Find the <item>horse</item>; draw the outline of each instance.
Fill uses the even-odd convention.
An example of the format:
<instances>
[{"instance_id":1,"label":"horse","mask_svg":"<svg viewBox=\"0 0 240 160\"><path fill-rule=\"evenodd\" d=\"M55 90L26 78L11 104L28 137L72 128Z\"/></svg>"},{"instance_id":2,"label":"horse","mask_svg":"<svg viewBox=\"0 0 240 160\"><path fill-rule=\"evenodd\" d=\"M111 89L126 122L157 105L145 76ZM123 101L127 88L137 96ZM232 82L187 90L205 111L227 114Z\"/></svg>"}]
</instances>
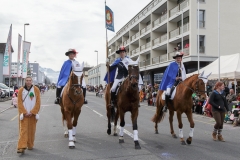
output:
<instances>
[{"instance_id":1,"label":"horse","mask_svg":"<svg viewBox=\"0 0 240 160\"><path fill-rule=\"evenodd\" d=\"M62 94L62 98L60 99L60 103L62 115L62 119L65 132L64 133L65 138L69 137L69 143L68 145L70 149L76 148L74 143L76 140L76 136L75 138L76 132L76 128L78 120L79 114L80 116L82 105L83 107L84 99L83 92L81 86L82 85L83 73L80 77L74 74L74 72L71 72L68 82L65 87ZM65 123L67 123L67 128L65 127Z\"/></svg>"},{"instance_id":2,"label":"horse","mask_svg":"<svg viewBox=\"0 0 240 160\"><path fill-rule=\"evenodd\" d=\"M170 102L168 102L169 115L170 131L171 134L173 138L177 138L173 128L173 121L174 111L178 112L177 113L179 132L180 141L182 145L190 144L192 143L192 139L194 130L194 123L192 113L192 104L193 106L192 94L195 93L199 96L200 99L206 99L205 82L210 74L208 76L204 76L204 72L200 75L196 74L189 77L183 81L178 85L176 89L176 93L174 99ZM165 103L165 101L161 98L163 93L162 89L158 91L156 102L156 112L152 119L152 120L155 124L155 133L158 134L158 123L160 123L164 118L165 114L163 111L163 107ZM190 121L190 131L189 136L186 141L186 143L184 139L183 134L182 113L186 113L189 123Z\"/></svg>"},{"instance_id":3,"label":"horse","mask_svg":"<svg viewBox=\"0 0 240 160\"><path fill-rule=\"evenodd\" d=\"M135 145L135 149L141 149L140 145L138 141L138 130L137 121L139 110L139 91L138 87L139 73L139 69L138 65L130 65L129 63L128 68L128 77L126 77L120 86L118 90L116 104L116 108L117 108L114 119L114 135L117 136L116 130L117 128L117 123L119 116L120 118L120 126L119 139L119 143L124 143L123 133L125 124L124 116L127 111L131 112L131 117L133 129L133 137Z\"/></svg>"}]
</instances>

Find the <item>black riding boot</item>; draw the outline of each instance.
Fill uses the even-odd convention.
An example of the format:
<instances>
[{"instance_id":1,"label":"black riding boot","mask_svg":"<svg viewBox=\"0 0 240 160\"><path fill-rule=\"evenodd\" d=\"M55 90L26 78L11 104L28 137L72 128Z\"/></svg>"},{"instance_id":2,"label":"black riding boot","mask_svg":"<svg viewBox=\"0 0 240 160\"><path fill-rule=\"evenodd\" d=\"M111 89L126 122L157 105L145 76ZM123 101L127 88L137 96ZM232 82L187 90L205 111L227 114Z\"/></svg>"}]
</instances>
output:
<instances>
[{"instance_id":1,"label":"black riding boot","mask_svg":"<svg viewBox=\"0 0 240 160\"><path fill-rule=\"evenodd\" d=\"M57 104L59 104L61 92L62 91L62 87L60 88L56 88L56 99L54 103Z\"/></svg>"},{"instance_id":2,"label":"black riding boot","mask_svg":"<svg viewBox=\"0 0 240 160\"><path fill-rule=\"evenodd\" d=\"M167 104L169 102L170 96L165 94L165 105L163 109L163 112L167 112L168 107Z\"/></svg>"},{"instance_id":3,"label":"black riding boot","mask_svg":"<svg viewBox=\"0 0 240 160\"><path fill-rule=\"evenodd\" d=\"M115 103L115 102L116 94L115 96L116 92L111 92L111 106L113 107Z\"/></svg>"},{"instance_id":4,"label":"black riding boot","mask_svg":"<svg viewBox=\"0 0 240 160\"><path fill-rule=\"evenodd\" d=\"M86 88L82 88L83 90L84 102L84 104L87 104L88 103L86 99L85 100L86 94Z\"/></svg>"}]
</instances>

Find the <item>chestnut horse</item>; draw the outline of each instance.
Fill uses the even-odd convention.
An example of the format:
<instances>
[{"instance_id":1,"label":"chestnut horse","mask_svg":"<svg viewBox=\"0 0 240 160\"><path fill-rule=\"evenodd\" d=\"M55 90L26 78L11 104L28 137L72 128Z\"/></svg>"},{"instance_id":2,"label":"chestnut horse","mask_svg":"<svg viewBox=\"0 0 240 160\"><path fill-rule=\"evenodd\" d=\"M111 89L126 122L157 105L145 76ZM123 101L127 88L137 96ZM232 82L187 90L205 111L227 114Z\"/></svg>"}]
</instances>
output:
<instances>
[{"instance_id":1,"label":"chestnut horse","mask_svg":"<svg viewBox=\"0 0 240 160\"><path fill-rule=\"evenodd\" d=\"M186 141L189 144L191 144L193 135L194 127L194 123L192 115L192 106L193 104L192 95L195 91L200 98L201 99L206 99L205 89L205 85L204 81L207 80L207 79L209 75L204 77L204 73L200 74L202 75L193 75L189 77L179 84L176 89L176 93L174 99L166 105L168 105L169 112L170 132L172 136L172 137L177 138L177 137L173 129L173 121L174 111L178 112L177 113L178 124L179 130L179 134L180 140L182 145L186 145L184 138L183 137L183 130L182 117L182 113L186 113L189 123L190 121L190 131L188 139ZM152 120L155 124L155 133L158 134L158 123L163 120L164 116L163 107L165 103L165 102L162 98L163 91L159 90L157 96L156 103L157 109L156 107L156 112Z\"/></svg>"},{"instance_id":2,"label":"chestnut horse","mask_svg":"<svg viewBox=\"0 0 240 160\"><path fill-rule=\"evenodd\" d=\"M119 139L119 143L124 143L124 138L123 138L125 122L124 118L125 114L127 111L131 112L131 117L133 129L133 137L135 145L135 149L141 149L140 145L138 141L138 130L137 121L139 110L139 91L138 87L139 73L139 69L138 65L128 65L128 71L129 75L128 76L122 83L118 90L116 104L117 110L115 115L114 124L114 133L115 137L117 135L116 131L118 118L120 117L120 126Z\"/></svg>"},{"instance_id":3,"label":"chestnut horse","mask_svg":"<svg viewBox=\"0 0 240 160\"><path fill-rule=\"evenodd\" d=\"M63 123L67 123L67 130L65 127L65 133L64 133L66 138L69 137L69 148L75 148L75 144L74 143L76 140L75 136L76 134L76 129L78 118L81 112L81 109L83 105L84 101L83 92L81 86L82 84L83 74L79 77L74 74L74 72L71 72L68 82L65 87L62 94L62 98L60 99L60 103L62 115L63 125L65 124Z\"/></svg>"}]
</instances>

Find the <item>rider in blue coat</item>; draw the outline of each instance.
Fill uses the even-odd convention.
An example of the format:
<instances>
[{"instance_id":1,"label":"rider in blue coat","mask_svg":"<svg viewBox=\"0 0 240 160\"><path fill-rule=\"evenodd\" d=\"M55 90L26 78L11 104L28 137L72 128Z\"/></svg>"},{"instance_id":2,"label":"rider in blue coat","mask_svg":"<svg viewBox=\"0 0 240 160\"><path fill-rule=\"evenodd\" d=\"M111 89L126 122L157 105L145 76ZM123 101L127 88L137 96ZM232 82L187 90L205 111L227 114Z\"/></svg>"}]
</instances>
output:
<instances>
[{"instance_id":1,"label":"rider in blue coat","mask_svg":"<svg viewBox=\"0 0 240 160\"><path fill-rule=\"evenodd\" d=\"M59 104L60 97L63 87L67 84L72 68L73 61L75 63L79 63L73 58L75 58L77 53L75 49L70 49L64 54L70 58L64 62L61 69L58 79L56 93L56 97L55 104ZM86 86L84 78L83 77L82 86L84 98L84 103L86 104L87 102L85 98L86 96Z\"/></svg>"},{"instance_id":2,"label":"rider in blue coat","mask_svg":"<svg viewBox=\"0 0 240 160\"><path fill-rule=\"evenodd\" d=\"M159 86L159 90L167 91L165 93L165 105L163 111L166 112L167 110L167 104L171 96L171 93L176 86L182 81L185 80L186 76L186 73L185 68L182 62L182 56L184 55L179 52L176 52L176 55L172 58L176 60L175 61L170 63L168 67L167 67L165 71L160 85Z\"/></svg>"}]
</instances>

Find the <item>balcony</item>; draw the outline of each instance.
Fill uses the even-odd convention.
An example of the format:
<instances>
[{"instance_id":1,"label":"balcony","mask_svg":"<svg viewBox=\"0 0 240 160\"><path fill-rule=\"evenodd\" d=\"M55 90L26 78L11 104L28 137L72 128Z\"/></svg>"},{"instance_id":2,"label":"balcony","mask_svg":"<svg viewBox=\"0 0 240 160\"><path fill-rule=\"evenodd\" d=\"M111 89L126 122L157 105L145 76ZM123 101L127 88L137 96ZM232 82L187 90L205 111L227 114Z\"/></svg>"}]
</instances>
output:
<instances>
[{"instance_id":1,"label":"balcony","mask_svg":"<svg viewBox=\"0 0 240 160\"><path fill-rule=\"evenodd\" d=\"M167 14L165 14L163 15L159 18L153 22L153 26L155 27L159 24L163 22L167 19Z\"/></svg>"},{"instance_id":2,"label":"balcony","mask_svg":"<svg viewBox=\"0 0 240 160\"><path fill-rule=\"evenodd\" d=\"M182 27L178 27L178 28L172 31L171 30L169 34L170 38L170 39L175 37L181 34L182 30ZM187 23L183 25L183 33L187 32L188 30L189 32L189 23Z\"/></svg>"},{"instance_id":3,"label":"balcony","mask_svg":"<svg viewBox=\"0 0 240 160\"><path fill-rule=\"evenodd\" d=\"M150 48L150 42L149 42L145 44L140 47L140 50L143 51L146 49Z\"/></svg>"},{"instance_id":4,"label":"balcony","mask_svg":"<svg viewBox=\"0 0 240 160\"><path fill-rule=\"evenodd\" d=\"M140 52L140 47L139 47L135 49L130 52L130 56L133 56Z\"/></svg>"},{"instance_id":5,"label":"balcony","mask_svg":"<svg viewBox=\"0 0 240 160\"><path fill-rule=\"evenodd\" d=\"M161 55L157 57L153 58L152 59L152 64L156 64L167 61L167 54L163 55Z\"/></svg>"},{"instance_id":6,"label":"balcony","mask_svg":"<svg viewBox=\"0 0 240 160\"><path fill-rule=\"evenodd\" d=\"M186 0L184 1L169 11L169 13L170 17L171 17L180 11L188 7L189 5L189 0Z\"/></svg>"},{"instance_id":7,"label":"balcony","mask_svg":"<svg viewBox=\"0 0 240 160\"><path fill-rule=\"evenodd\" d=\"M167 34L165 34L153 40L153 46L154 46L161 43L166 41L167 39Z\"/></svg>"},{"instance_id":8,"label":"balcony","mask_svg":"<svg viewBox=\"0 0 240 160\"><path fill-rule=\"evenodd\" d=\"M142 35L151 29L151 26L149 25L140 31L141 35Z\"/></svg>"},{"instance_id":9,"label":"balcony","mask_svg":"<svg viewBox=\"0 0 240 160\"><path fill-rule=\"evenodd\" d=\"M140 67L142 67L150 65L150 59L146 59L148 60L142 61L140 63Z\"/></svg>"},{"instance_id":10,"label":"balcony","mask_svg":"<svg viewBox=\"0 0 240 160\"><path fill-rule=\"evenodd\" d=\"M176 55L176 51L172 51L174 52L168 53L168 60L172 60L174 58L172 57ZM182 52L184 53L184 56L188 56L189 54L189 48L184 48ZM180 52L181 52L181 51L180 50Z\"/></svg>"},{"instance_id":11,"label":"balcony","mask_svg":"<svg viewBox=\"0 0 240 160\"><path fill-rule=\"evenodd\" d=\"M129 45L130 39L127 40L122 43L124 44L122 45L127 46L128 43Z\"/></svg>"}]
</instances>

